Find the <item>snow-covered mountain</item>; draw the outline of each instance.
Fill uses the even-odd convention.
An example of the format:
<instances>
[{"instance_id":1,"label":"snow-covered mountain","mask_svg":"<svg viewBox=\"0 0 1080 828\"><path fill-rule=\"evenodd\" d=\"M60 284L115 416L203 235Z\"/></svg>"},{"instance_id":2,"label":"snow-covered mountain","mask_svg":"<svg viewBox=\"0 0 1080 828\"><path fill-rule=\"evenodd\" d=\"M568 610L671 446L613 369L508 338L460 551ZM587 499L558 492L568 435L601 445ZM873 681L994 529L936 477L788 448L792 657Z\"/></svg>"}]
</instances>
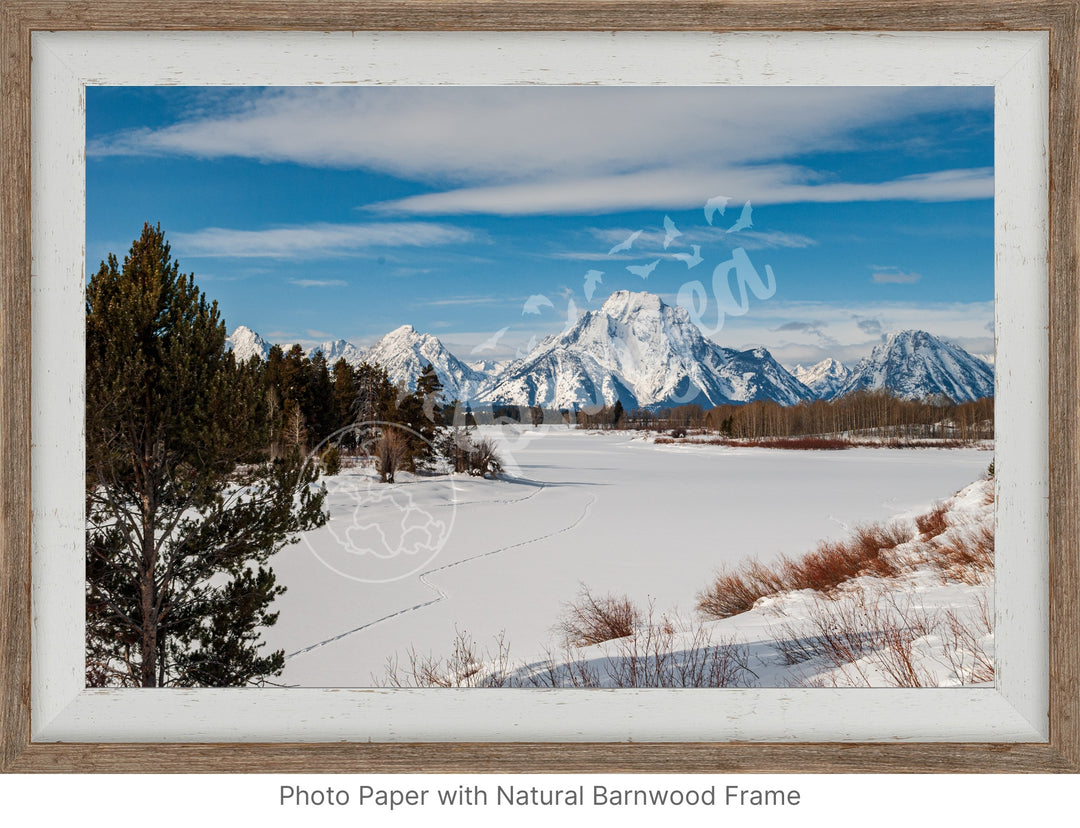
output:
<instances>
[{"instance_id":1,"label":"snow-covered mountain","mask_svg":"<svg viewBox=\"0 0 1080 828\"><path fill-rule=\"evenodd\" d=\"M961 348L923 331L906 330L892 333L865 358L856 365L837 396L864 389L871 390L883 388L904 399L922 399L928 396L942 394L959 403L994 395L994 370L986 361L973 356Z\"/></svg>"},{"instance_id":2,"label":"snow-covered mountain","mask_svg":"<svg viewBox=\"0 0 1080 828\"><path fill-rule=\"evenodd\" d=\"M307 356L312 357L318 351L322 352L328 365L332 368L339 359L345 359L347 363L355 367L364 362L366 356L364 351L352 343L342 339L322 343L309 349Z\"/></svg>"},{"instance_id":3,"label":"snow-covered mountain","mask_svg":"<svg viewBox=\"0 0 1080 828\"><path fill-rule=\"evenodd\" d=\"M811 390L816 398L831 400L845 384L851 375L851 370L842 363L832 358L827 358L807 368L797 364L792 372L797 379Z\"/></svg>"},{"instance_id":4,"label":"snow-covered mountain","mask_svg":"<svg viewBox=\"0 0 1080 828\"><path fill-rule=\"evenodd\" d=\"M446 348L439 339L429 334L418 333L411 325L404 325L385 335L364 353L364 360L385 368L392 382L405 382L407 388L414 389L416 381L428 363L432 365L443 386L443 398L448 401L456 399L463 401L476 400L476 390L487 378L461 361Z\"/></svg>"},{"instance_id":5,"label":"snow-covered mountain","mask_svg":"<svg viewBox=\"0 0 1080 828\"><path fill-rule=\"evenodd\" d=\"M476 372L491 378L498 373L508 365L511 360L502 360L500 361L485 359L469 361L467 365Z\"/></svg>"},{"instance_id":6,"label":"snow-covered mountain","mask_svg":"<svg viewBox=\"0 0 1080 828\"><path fill-rule=\"evenodd\" d=\"M941 393L959 402L994 395L994 372L992 364L924 331L896 331L852 369L830 357L810 367L796 366L793 373L778 364L764 347L741 351L720 346L703 336L682 307L667 305L654 293L615 291L599 310L586 312L574 325L561 334L550 336L510 363L462 362L434 336L417 332L411 325L402 325L365 350L341 339L310 348L308 356L321 349L331 367L340 357L355 366L365 361L385 367L391 380L412 389L426 365L431 362L442 383L445 400L568 408L622 402L625 408L650 407L695 403L705 406L768 399L787 405L814 399L832 399L857 390L884 388L905 399L918 399ZM256 354L265 360L271 346L254 331L240 325L226 342L241 360Z\"/></svg>"},{"instance_id":7,"label":"snow-covered mountain","mask_svg":"<svg viewBox=\"0 0 1080 828\"><path fill-rule=\"evenodd\" d=\"M267 359L271 346L257 333L242 325L236 328L231 335L226 338L225 348L233 352L238 362L245 362L253 356L257 356L261 359Z\"/></svg>"},{"instance_id":8,"label":"snow-covered mountain","mask_svg":"<svg viewBox=\"0 0 1080 828\"><path fill-rule=\"evenodd\" d=\"M772 399L788 405L814 396L762 348L742 352L721 347L703 337L684 308L669 306L653 293L614 292L599 310L587 312L565 333L547 337L526 355L510 364L479 392L479 398L493 403L564 408L620 402L627 408L692 403L708 406L727 402Z\"/></svg>"}]
</instances>

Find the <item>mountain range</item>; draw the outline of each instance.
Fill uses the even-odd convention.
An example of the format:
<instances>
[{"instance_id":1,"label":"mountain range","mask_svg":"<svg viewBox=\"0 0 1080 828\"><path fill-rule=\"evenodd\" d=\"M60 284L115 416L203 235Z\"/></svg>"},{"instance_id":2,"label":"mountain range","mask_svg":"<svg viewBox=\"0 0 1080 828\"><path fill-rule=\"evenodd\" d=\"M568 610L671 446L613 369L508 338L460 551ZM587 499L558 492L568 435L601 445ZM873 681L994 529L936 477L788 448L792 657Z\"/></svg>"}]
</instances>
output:
<instances>
[{"instance_id":1,"label":"mountain range","mask_svg":"<svg viewBox=\"0 0 1080 828\"><path fill-rule=\"evenodd\" d=\"M993 365L926 331L899 331L886 336L867 358L850 367L830 358L811 366L786 369L764 348L741 350L725 348L704 337L683 307L668 305L651 292L615 291L599 309L586 312L564 332L546 337L523 355L508 363L463 363L438 338L405 325L389 332L366 351L344 340L323 343L308 350L309 356L321 350L331 366L341 357L354 366L366 361L385 367L391 379L411 387L429 362L443 383L444 397L473 403L569 408L620 402L626 408L659 408L691 402L706 406L768 399L787 405L818 399L832 399L859 390L885 389L906 400L942 395L961 402L994 395ZM227 340L238 359L266 358L271 346L255 332L240 325Z\"/></svg>"}]
</instances>

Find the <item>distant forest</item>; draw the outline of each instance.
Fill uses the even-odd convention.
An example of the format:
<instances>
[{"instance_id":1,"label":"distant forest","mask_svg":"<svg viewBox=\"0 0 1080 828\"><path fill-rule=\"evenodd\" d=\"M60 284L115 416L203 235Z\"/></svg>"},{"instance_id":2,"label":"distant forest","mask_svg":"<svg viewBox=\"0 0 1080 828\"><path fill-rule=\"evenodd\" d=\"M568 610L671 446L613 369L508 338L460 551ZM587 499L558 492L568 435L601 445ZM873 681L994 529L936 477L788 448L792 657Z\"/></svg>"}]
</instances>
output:
<instances>
[{"instance_id":1,"label":"distant forest","mask_svg":"<svg viewBox=\"0 0 1080 828\"><path fill-rule=\"evenodd\" d=\"M592 412L577 412L576 424L584 428L613 428L681 432L692 430L710 432L725 438L755 440L765 438L836 437L911 441L931 439L957 441L964 443L994 439L994 400L990 397L958 404L944 397L913 401L901 399L884 390L856 392L830 401L819 400L786 407L770 400L708 407L691 404L655 411L640 409L625 411L620 403Z\"/></svg>"}]
</instances>

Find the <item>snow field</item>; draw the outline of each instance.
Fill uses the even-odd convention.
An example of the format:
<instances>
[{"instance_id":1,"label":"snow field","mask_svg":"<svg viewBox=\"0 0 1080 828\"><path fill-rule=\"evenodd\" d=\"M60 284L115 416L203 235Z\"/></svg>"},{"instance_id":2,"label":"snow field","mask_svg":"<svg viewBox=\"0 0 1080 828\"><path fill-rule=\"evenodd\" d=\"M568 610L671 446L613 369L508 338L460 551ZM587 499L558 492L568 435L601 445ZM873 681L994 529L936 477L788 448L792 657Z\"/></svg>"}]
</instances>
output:
<instances>
[{"instance_id":1,"label":"snow field","mask_svg":"<svg viewBox=\"0 0 1080 828\"><path fill-rule=\"evenodd\" d=\"M282 681L293 686L365 687L384 679L387 659L397 654L404 661L409 650L438 657L448 653L459 630L487 649L501 633L515 660L540 660L555 637L553 625L584 583L596 594L624 594L640 607L692 618L695 599L721 565L753 557L765 561L808 552L819 540L843 537L853 525L923 511L983 475L993 454L975 449L796 451L704 446L658 446L627 432L593 433L546 425L540 429L483 427L480 434L497 440L509 474L497 481L461 477L403 477L394 486L372 483L370 472L354 468L328 480L330 522L276 556L273 568L288 591L274 602L280 621L266 632L268 647L285 649L287 659ZM750 639L757 629L763 642L777 619L756 610L715 624L719 635ZM372 526L382 527L390 552L363 551ZM762 687L782 677L765 670Z\"/></svg>"}]
</instances>

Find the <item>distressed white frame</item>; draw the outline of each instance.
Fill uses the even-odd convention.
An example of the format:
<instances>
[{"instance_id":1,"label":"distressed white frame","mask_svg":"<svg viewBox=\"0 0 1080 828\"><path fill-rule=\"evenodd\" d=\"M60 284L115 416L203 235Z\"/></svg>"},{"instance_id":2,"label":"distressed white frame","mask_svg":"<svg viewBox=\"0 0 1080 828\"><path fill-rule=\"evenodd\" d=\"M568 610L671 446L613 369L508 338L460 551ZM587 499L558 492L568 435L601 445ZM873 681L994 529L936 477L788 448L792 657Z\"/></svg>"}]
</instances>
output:
<instances>
[{"instance_id":1,"label":"distressed white frame","mask_svg":"<svg viewBox=\"0 0 1080 828\"><path fill-rule=\"evenodd\" d=\"M32 509L32 740L37 742L618 741L967 741L1042 742L1048 741L1048 169L1048 38L1046 33L300 33L35 32L32 37ZM512 84L516 83L670 85L980 85L995 86L997 514L996 679L994 688L904 689L603 690L351 689L89 690L84 687L84 383L85 85Z\"/></svg>"}]
</instances>

